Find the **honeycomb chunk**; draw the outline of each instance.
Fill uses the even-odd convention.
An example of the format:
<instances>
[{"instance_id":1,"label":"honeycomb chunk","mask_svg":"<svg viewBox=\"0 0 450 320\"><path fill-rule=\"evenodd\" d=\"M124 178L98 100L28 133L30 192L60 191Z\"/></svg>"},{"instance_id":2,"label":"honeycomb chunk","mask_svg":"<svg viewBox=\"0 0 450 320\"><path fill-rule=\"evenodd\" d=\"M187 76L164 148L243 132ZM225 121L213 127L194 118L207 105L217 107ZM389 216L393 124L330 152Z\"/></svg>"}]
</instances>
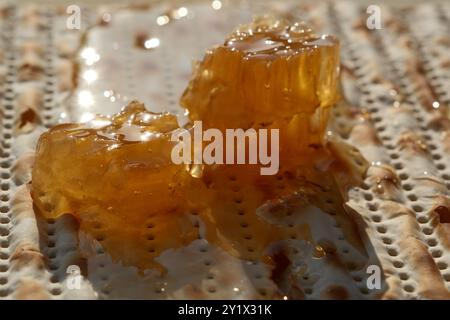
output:
<instances>
[{"instance_id":1,"label":"honeycomb chunk","mask_svg":"<svg viewBox=\"0 0 450 320\"><path fill-rule=\"evenodd\" d=\"M330 108L339 99L338 86L339 64L339 43L334 37L326 35L316 36L304 23L290 25L286 22L266 17L257 19L251 24L241 26L225 40L224 44L209 50L202 61L197 65L192 78L181 99L181 105L188 110L191 120L202 120L205 128L215 127L223 130L227 128L280 128L280 150L288 156L290 152L303 151L309 146L322 143Z\"/></svg>"},{"instance_id":2,"label":"honeycomb chunk","mask_svg":"<svg viewBox=\"0 0 450 320\"><path fill-rule=\"evenodd\" d=\"M36 208L47 218L55 218L67 213L72 214L79 220L81 229L87 232L101 242L112 255L128 265L136 265L144 269L152 265L151 258L164 249L183 245L197 238L197 233L189 219L185 214L189 209L189 202L184 191L195 182L184 165L175 165L171 160L171 153L174 142L169 141L171 133L178 128L176 117L169 114L157 114L146 111L143 105L137 102L132 102L119 113L111 118L99 116L88 123L58 125L42 135L38 143L32 177L32 194ZM153 242L146 241L155 234L159 235Z\"/></svg>"}]
</instances>

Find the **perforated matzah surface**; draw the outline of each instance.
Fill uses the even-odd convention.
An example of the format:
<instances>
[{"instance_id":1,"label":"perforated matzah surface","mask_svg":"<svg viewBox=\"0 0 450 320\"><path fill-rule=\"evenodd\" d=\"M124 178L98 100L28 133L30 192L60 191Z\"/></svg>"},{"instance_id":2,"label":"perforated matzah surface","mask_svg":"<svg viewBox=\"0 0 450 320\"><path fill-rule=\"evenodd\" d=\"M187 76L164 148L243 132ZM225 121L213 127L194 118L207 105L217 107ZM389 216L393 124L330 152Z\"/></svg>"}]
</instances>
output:
<instances>
[{"instance_id":1,"label":"perforated matzah surface","mask_svg":"<svg viewBox=\"0 0 450 320\"><path fill-rule=\"evenodd\" d=\"M122 6L82 10L82 30L67 31L65 8L2 4L0 11L0 85L1 89L0 220L0 298L99 299L135 298L166 299L192 298L213 299L281 298L294 288L300 288L298 296L309 299L450 298L450 124L449 115L450 95L450 4L423 4L407 8L382 6L381 11L382 29L371 31L365 27L366 8L347 2L300 5L295 1L276 2L266 1L222 1L220 10L217 1L186 1L170 7L164 4L128 8ZM190 77L193 59L201 59L205 49L219 42L239 24L250 20L253 14L275 13L289 19L310 21L316 30L337 35L341 41L343 87L349 106L336 107L331 130L359 149L371 164L363 187L350 190L348 205L353 220L357 222L364 249L356 248L349 243L348 221L316 209L294 215L289 224L309 223L315 241L334 253L321 258L314 257L310 246L296 239L295 231L288 241L303 272L287 284L273 283L268 266L260 262L242 261L200 239L183 248L165 251L157 260L169 270L164 276L151 269L140 275L136 269L113 263L98 241L78 233L76 222L68 215L55 221L36 220L28 188L35 143L41 132L57 123L88 120L94 113L115 113L130 99L138 99L153 111L171 111L183 116L178 100ZM383 275L381 289L369 290L366 285L368 265L380 265ZM135 35L141 33L159 40L159 46L151 51L135 47ZM80 267L83 278L80 289L71 289L67 269L72 264ZM187 16L163 25L168 11L182 6L187 8ZM243 228L244 242L251 234L243 216L236 214L236 228Z\"/></svg>"}]
</instances>

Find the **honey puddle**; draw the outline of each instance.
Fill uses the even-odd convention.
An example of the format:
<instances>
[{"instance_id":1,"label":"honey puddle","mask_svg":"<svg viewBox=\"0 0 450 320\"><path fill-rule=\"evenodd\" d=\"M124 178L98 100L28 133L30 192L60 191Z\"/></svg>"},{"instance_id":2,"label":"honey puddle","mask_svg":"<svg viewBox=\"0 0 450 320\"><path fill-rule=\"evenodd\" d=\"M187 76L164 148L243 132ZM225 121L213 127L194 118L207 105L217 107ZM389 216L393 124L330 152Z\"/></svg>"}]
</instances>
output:
<instances>
[{"instance_id":1,"label":"honey puddle","mask_svg":"<svg viewBox=\"0 0 450 320\"><path fill-rule=\"evenodd\" d=\"M36 210L46 218L56 218L64 214L71 214L80 222L80 229L96 238L116 262L143 270L153 268L166 272L155 260L162 252L187 245L196 239L203 238L240 259L265 262L276 266L281 250L267 250L273 242L285 240L306 240L315 246L315 256L320 257L327 253L312 239L310 227L294 218L308 208L315 207L336 217L350 243L358 249L364 251L353 222L343 208L347 188L360 183L368 166L357 151L325 132L331 107L339 98L337 83L339 61L338 41L329 36L317 37L303 24L290 25L271 19L261 19L242 27L225 41L225 45L212 49L197 66L192 79L181 100L192 121L202 120L205 128L276 128L280 130L280 169L277 175L261 176L259 165L175 165L170 158L174 145L169 136L179 129L174 115L150 113L142 104L133 101L114 117L98 117L85 124L68 124L56 126L41 136L37 149L32 181L32 195ZM279 54L280 45L287 51Z\"/></svg>"}]
</instances>

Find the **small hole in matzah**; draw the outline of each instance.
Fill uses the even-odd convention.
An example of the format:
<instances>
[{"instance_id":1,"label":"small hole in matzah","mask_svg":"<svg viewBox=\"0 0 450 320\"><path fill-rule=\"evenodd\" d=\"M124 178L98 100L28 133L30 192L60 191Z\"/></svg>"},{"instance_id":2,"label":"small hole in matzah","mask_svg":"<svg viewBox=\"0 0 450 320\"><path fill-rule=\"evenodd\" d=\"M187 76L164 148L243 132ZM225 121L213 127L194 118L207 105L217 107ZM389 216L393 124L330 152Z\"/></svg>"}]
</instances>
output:
<instances>
[{"instance_id":1,"label":"small hole in matzah","mask_svg":"<svg viewBox=\"0 0 450 320\"><path fill-rule=\"evenodd\" d=\"M387 230L386 227L382 226L378 226L380 227L377 227L377 231L380 233L386 233Z\"/></svg>"},{"instance_id":2,"label":"small hole in matzah","mask_svg":"<svg viewBox=\"0 0 450 320\"><path fill-rule=\"evenodd\" d=\"M414 292L414 287L411 285L406 285L405 287L404 285L404 290L410 293L413 292Z\"/></svg>"},{"instance_id":3,"label":"small hole in matzah","mask_svg":"<svg viewBox=\"0 0 450 320\"><path fill-rule=\"evenodd\" d=\"M406 180L410 177L405 173L401 173L399 176L400 179L402 180Z\"/></svg>"},{"instance_id":4,"label":"small hole in matzah","mask_svg":"<svg viewBox=\"0 0 450 320\"><path fill-rule=\"evenodd\" d=\"M209 266L213 264L212 263L210 260L205 260L204 263L205 266Z\"/></svg>"},{"instance_id":5,"label":"small hole in matzah","mask_svg":"<svg viewBox=\"0 0 450 320\"><path fill-rule=\"evenodd\" d=\"M390 248L392 249L388 249L388 254L391 256L397 256L398 254L397 250Z\"/></svg>"},{"instance_id":6,"label":"small hole in matzah","mask_svg":"<svg viewBox=\"0 0 450 320\"><path fill-rule=\"evenodd\" d=\"M375 123L383 121L382 120L382 118L378 116L376 117L374 117L373 120Z\"/></svg>"},{"instance_id":7,"label":"small hole in matzah","mask_svg":"<svg viewBox=\"0 0 450 320\"><path fill-rule=\"evenodd\" d=\"M372 211L377 211L378 207L378 204L374 203L369 203L368 206L369 210Z\"/></svg>"},{"instance_id":8,"label":"small hole in matzah","mask_svg":"<svg viewBox=\"0 0 450 320\"><path fill-rule=\"evenodd\" d=\"M390 155L391 159L398 159L399 157L399 155L395 153L394 153Z\"/></svg>"},{"instance_id":9,"label":"small hole in matzah","mask_svg":"<svg viewBox=\"0 0 450 320\"><path fill-rule=\"evenodd\" d=\"M403 165L400 163L395 163L394 166L395 169L399 170L403 169Z\"/></svg>"},{"instance_id":10,"label":"small hole in matzah","mask_svg":"<svg viewBox=\"0 0 450 320\"><path fill-rule=\"evenodd\" d=\"M435 154L431 157L435 160L440 160L442 158L441 155L437 154Z\"/></svg>"},{"instance_id":11,"label":"small hole in matzah","mask_svg":"<svg viewBox=\"0 0 450 320\"><path fill-rule=\"evenodd\" d=\"M356 270L357 268L356 264L353 262L348 262L346 265L347 269L352 270Z\"/></svg>"},{"instance_id":12,"label":"small hole in matzah","mask_svg":"<svg viewBox=\"0 0 450 320\"><path fill-rule=\"evenodd\" d=\"M394 261L393 264L395 268L402 268L404 265L405 264L401 261Z\"/></svg>"},{"instance_id":13,"label":"small hole in matzah","mask_svg":"<svg viewBox=\"0 0 450 320\"><path fill-rule=\"evenodd\" d=\"M377 222L381 222L381 216L379 215L373 215L372 218L373 221L379 223Z\"/></svg>"},{"instance_id":14,"label":"small hole in matzah","mask_svg":"<svg viewBox=\"0 0 450 320\"><path fill-rule=\"evenodd\" d=\"M416 195L412 194L410 195L408 195L408 199L411 201L417 201L418 199Z\"/></svg>"},{"instance_id":15,"label":"small hole in matzah","mask_svg":"<svg viewBox=\"0 0 450 320\"><path fill-rule=\"evenodd\" d=\"M209 287L208 290L209 293L215 293L216 292L216 288L214 287Z\"/></svg>"},{"instance_id":16,"label":"small hole in matzah","mask_svg":"<svg viewBox=\"0 0 450 320\"><path fill-rule=\"evenodd\" d=\"M7 206L1 206L0 208L0 212L3 213L8 213L9 209L9 207Z\"/></svg>"},{"instance_id":17,"label":"small hole in matzah","mask_svg":"<svg viewBox=\"0 0 450 320\"><path fill-rule=\"evenodd\" d=\"M368 193L365 193L364 195L364 199L368 201L372 201L373 199L373 198L372 194Z\"/></svg>"},{"instance_id":18,"label":"small hole in matzah","mask_svg":"<svg viewBox=\"0 0 450 320\"><path fill-rule=\"evenodd\" d=\"M210 272L207 276L207 279L210 280L214 279L215 277L215 275L211 273Z\"/></svg>"},{"instance_id":19,"label":"small hole in matzah","mask_svg":"<svg viewBox=\"0 0 450 320\"><path fill-rule=\"evenodd\" d=\"M368 288L364 287L362 287L361 289L360 287L360 292L363 294L369 294L369 292Z\"/></svg>"},{"instance_id":20,"label":"small hole in matzah","mask_svg":"<svg viewBox=\"0 0 450 320\"><path fill-rule=\"evenodd\" d=\"M427 227L428 228L424 228L423 231L426 235L430 235L434 232L433 231L432 229Z\"/></svg>"},{"instance_id":21,"label":"small hole in matzah","mask_svg":"<svg viewBox=\"0 0 450 320\"><path fill-rule=\"evenodd\" d=\"M423 207L419 205L414 205L413 208L413 210L417 212L421 212L423 211Z\"/></svg>"},{"instance_id":22,"label":"small hole in matzah","mask_svg":"<svg viewBox=\"0 0 450 320\"><path fill-rule=\"evenodd\" d=\"M265 289L259 289L258 291L261 296L266 296L267 294L267 290Z\"/></svg>"},{"instance_id":23,"label":"small hole in matzah","mask_svg":"<svg viewBox=\"0 0 450 320\"><path fill-rule=\"evenodd\" d=\"M441 257L443 253L441 250L434 250L436 251L432 251L431 255L433 256L431 257L437 258Z\"/></svg>"},{"instance_id":24,"label":"small hole in matzah","mask_svg":"<svg viewBox=\"0 0 450 320\"><path fill-rule=\"evenodd\" d=\"M445 170L446 166L443 164L438 164L437 167L439 170Z\"/></svg>"},{"instance_id":25,"label":"small hole in matzah","mask_svg":"<svg viewBox=\"0 0 450 320\"><path fill-rule=\"evenodd\" d=\"M8 172L4 172L1 174L1 178L4 179L9 179L10 177L10 173Z\"/></svg>"},{"instance_id":26,"label":"small hole in matzah","mask_svg":"<svg viewBox=\"0 0 450 320\"><path fill-rule=\"evenodd\" d=\"M5 237L9 235L9 229L5 228L0 228L0 236L4 236Z\"/></svg>"},{"instance_id":27,"label":"small hole in matzah","mask_svg":"<svg viewBox=\"0 0 450 320\"><path fill-rule=\"evenodd\" d=\"M450 282L450 274L447 274L443 275L444 280L448 282Z\"/></svg>"},{"instance_id":28,"label":"small hole in matzah","mask_svg":"<svg viewBox=\"0 0 450 320\"><path fill-rule=\"evenodd\" d=\"M353 276L354 281L359 282L361 282L363 279L363 277L358 275L354 275L356 276Z\"/></svg>"},{"instance_id":29,"label":"small hole in matzah","mask_svg":"<svg viewBox=\"0 0 450 320\"><path fill-rule=\"evenodd\" d=\"M404 281L409 279L409 275L405 273L400 273L399 275L400 279Z\"/></svg>"},{"instance_id":30,"label":"small hole in matzah","mask_svg":"<svg viewBox=\"0 0 450 320\"><path fill-rule=\"evenodd\" d=\"M153 291L155 292L153 293L160 294L164 292L164 288L157 288Z\"/></svg>"},{"instance_id":31,"label":"small hole in matzah","mask_svg":"<svg viewBox=\"0 0 450 320\"><path fill-rule=\"evenodd\" d=\"M6 278L0 278L0 285L5 285L8 281L8 279Z\"/></svg>"},{"instance_id":32,"label":"small hole in matzah","mask_svg":"<svg viewBox=\"0 0 450 320\"><path fill-rule=\"evenodd\" d=\"M370 188L370 187L367 183L363 183L361 186L361 188L365 190L369 190Z\"/></svg>"},{"instance_id":33,"label":"small hole in matzah","mask_svg":"<svg viewBox=\"0 0 450 320\"><path fill-rule=\"evenodd\" d=\"M442 175L443 179L448 180L450 180L450 175L446 174L444 174Z\"/></svg>"},{"instance_id":34,"label":"small hole in matzah","mask_svg":"<svg viewBox=\"0 0 450 320\"><path fill-rule=\"evenodd\" d=\"M109 295L110 293L110 289L108 288L104 288L103 290L102 288L102 293L105 295Z\"/></svg>"},{"instance_id":35,"label":"small hole in matzah","mask_svg":"<svg viewBox=\"0 0 450 320\"><path fill-rule=\"evenodd\" d=\"M435 239L429 239L427 242L430 247L433 247L437 245L437 240Z\"/></svg>"},{"instance_id":36,"label":"small hole in matzah","mask_svg":"<svg viewBox=\"0 0 450 320\"><path fill-rule=\"evenodd\" d=\"M60 295L62 293L60 289L59 288L55 288L51 290L51 294L54 295Z\"/></svg>"},{"instance_id":37,"label":"small hole in matzah","mask_svg":"<svg viewBox=\"0 0 450 320\"><path fill-rule=\"evenodd\" d=\"M52 271L55 271L59 269L59 268L58 264L54 263L52 263L49 265L49 269Z\"/></svg>"},{"instance_id":38,"label":"small hole in matzah","mask_svg":"<svg viewBox=\"0 0 450 320\"><path fill-rule=\"evenodd\" d=\"M409 184L404 184L403 187L404 190L408 191L412 190L412 186Z\"/></svg>"},{"instance_id":39,"label":"small hole in matzah","mask_svg":"<svg viewBox=\"0 0 450 320\"><path fill-rule=\"evenodd\" d=\"M448 268L448 264L444 262L438 262L437 265L440 270L444 270Z\"/></svg>"},{"instance_id":40,"label":"small hole in matzah","mask_svg":"<svg viewBox=\"0 0 450 320\"><path fill-rule=\"evenodd\" d=\"M428 218L425 216L420 216L422 217L418 217L418 219L417 219L419 223L424 224L422 223L426 223L428 222Z\"/></svg>"}]
</instances>

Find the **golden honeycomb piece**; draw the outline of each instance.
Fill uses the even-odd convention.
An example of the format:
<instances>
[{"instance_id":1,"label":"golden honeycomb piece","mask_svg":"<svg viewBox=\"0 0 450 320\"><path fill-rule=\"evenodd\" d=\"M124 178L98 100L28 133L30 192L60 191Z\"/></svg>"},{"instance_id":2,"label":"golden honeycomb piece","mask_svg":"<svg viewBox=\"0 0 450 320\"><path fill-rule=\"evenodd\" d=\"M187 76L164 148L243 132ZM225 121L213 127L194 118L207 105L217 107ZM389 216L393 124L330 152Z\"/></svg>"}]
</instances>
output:
<instances>
[{"instance_id":1,"label":"golden honeycomb piece","mask_svg":"<svg viewBox=\"0 0 450 320\"><path fill-rule=\"evenodd\" d=\"M58 125L42 135L38 143L32 177L32 194L36 208L47 218L56 218L67 213L74 215L80 223L81 228L102 243L115 258L119 257L126 264L136 265L144 269L152 265L151 258L167 248L175 247L188 243L197 237L197 233L185 214L189 207L189 201L186 197L185 190L192 187L193 180L185 165L175 165L171 159L171 153L174 143L170 139L171 133L178 128L176 117L169 114L157 114L146 111L144 106L137 102L132 102L112 118L98 116L87 123ZM155 234L159 235L153 241L146 241Z\"/></svg>"},{"instance_id":2,"label":"golden honeycomb piece","mask_svg":"<svg viewBox=\"0 0 450 320\"><path fill-rule=\"evenodd\" d=\"M229 128L280 128L280 151L288 156L291 152L303 151L309 146L322 143L330 108L339 98L338 82L339 68L339 42L330 35L316 36L309 27L302 23L290 25L286 22L265 17L257 19L251 24L241 26L227 38L223 45L210 49L201 62L197 63L193 76L181 99L181 103L189 112L190 120L202 120L205 128L218 128L222 130Z\"/></svg>"}]
</instances>

